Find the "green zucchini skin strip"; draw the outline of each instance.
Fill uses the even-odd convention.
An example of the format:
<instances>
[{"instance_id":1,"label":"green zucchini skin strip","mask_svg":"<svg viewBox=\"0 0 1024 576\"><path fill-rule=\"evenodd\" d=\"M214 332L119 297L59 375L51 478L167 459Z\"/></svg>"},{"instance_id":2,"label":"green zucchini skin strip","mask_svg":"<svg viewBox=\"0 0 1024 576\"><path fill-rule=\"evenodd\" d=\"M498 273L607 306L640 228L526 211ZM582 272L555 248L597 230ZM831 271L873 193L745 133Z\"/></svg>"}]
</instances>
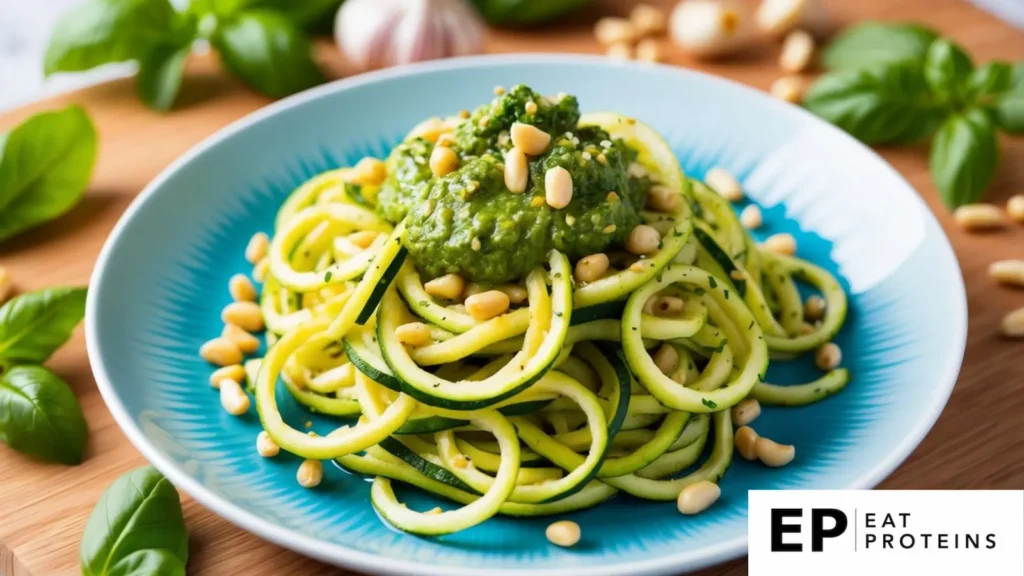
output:
<instances>
[{"instance_id":1,"label":"green zucchini skin strip","mask_svg":"<svg viewBox=\"0 0 1024 576\"><path fill-rule=\"evenodd\" d=\"M402 391L402 382L392 374L389 368L379 354L370 349L353 334L348 334L343 340L343 344L346 355L357 370L376 382L394 391Z\"/></svg>"},{"instance_id":2,"label":"green zucchini skin strip","mask_svg":"<svg viewBox=\"0 0 1024 576\"><path fill-rule=\"evenodd\" d=\"M397 430L395 434L431 434L468 425L468 420L459 419L442 416L428 416L423 418L411 418ZM498 408L498 412L506 416L527 415L541 410L552 401L550 400L537 400L507 405Z\"/></svg>"},{"instance_id":3,"label":"green zucchini skin strip","mask_svg":"<svg viewBox=\"0 0 1024 576\"><path fill-rule=\"evenodd\" d=\"M830 371L819 379L805 384L784 386L770 384L762 382L757 384L751 392L750 396L765 405L794 407L812 404L837 394L849 383L850 373L848 369L842 368Z\"/></svg>"},{"instance_id":4,"label":"green zucchini skin strip","mask_svg":"<svg viewBox=\"0 0 1024 576\"><path fill-rule=\"evenodd\" d=\"M424 459L400 442L392 438L387 438L379 444L380 447L417 469L421 473L437 481L442 482L460 490L475 493L479 493L446 469Z\"/></svg>"},{"instance_id":5,"label":"green zucchini skin strip","mask_svg":"<svg viewBox=\"0 0 1024 576\"><path fill-rule=\"evenodd\" d=\"M837 280L825 270L808 262L779 254L765 252L761 254L770 262L775 262L786 272L801 280L808 282L820 291L826 302L826 311L820 327L810 334L790 337L765 336L771 352L794 353L804 352L815 349L828 342L838 334L846 318L848 307L847 295Z\"/></svg>"}]
</instances>

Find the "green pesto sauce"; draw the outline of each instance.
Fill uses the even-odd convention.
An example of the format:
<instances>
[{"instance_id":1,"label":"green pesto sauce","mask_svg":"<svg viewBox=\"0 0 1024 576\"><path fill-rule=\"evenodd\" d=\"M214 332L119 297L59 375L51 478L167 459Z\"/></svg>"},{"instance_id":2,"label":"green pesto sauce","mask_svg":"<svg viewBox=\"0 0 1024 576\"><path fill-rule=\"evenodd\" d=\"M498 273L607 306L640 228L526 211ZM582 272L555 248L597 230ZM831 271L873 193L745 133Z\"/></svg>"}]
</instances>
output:
<instances>
[{"instance_id":1,"label":"green pesto sauce","mask_svg":"<svg viewBox=\"0 0 1024 576\"><path fill-rule=\"evenodd\" d=\"M397 146L389 158L389 176L378 195L378 211L392 223L408 216L406 244L419 270L427 279L455 272L474 282L492 284L523 278L532 269L542 264L550 248L558 249L574 259L623 246L627 234L641 221L638 214L650 182L647 178L629 178L627 170L638 154L620 141L612 141L606 132L596 127L577 128L580 112L574 96L546 99L522 85L478 108L455 132L455 150L460 156L460 168L441 178L433 178L428 165L432 144L419 138ZM537 125L553 136L546 153L530 159L530 182L524 194L511 193L505 188L502 158L511 145L507 132L514 121ZM545 198L544 182L546 170L560 165L572 175L574 194L568 207L556 210L534 198ZM536 114L525 114L526 103L532 100L538 107Z\"/></svg>"}]
</instances>

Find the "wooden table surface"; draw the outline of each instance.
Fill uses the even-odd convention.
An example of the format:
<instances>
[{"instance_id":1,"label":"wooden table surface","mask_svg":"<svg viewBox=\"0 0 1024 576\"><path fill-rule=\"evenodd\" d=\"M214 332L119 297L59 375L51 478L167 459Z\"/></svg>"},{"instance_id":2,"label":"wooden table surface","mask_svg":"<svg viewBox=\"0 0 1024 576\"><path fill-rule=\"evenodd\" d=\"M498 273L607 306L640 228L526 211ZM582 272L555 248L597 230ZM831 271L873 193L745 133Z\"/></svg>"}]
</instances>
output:
<instances>
[{"instance_id":1,"label":"wooden table surface","mask_svg":"<svg viewBox=\"0 0 1024 576\"><path fill-rule=\"evenodd\" d=\"M119 80L41 102L0 115L0 130L6 130L32 113L72 103L84 104L99 128L100 160L85 199L69 215L0 246L0 264L8 268L19 291L55 285L87 283L104 239L134 196L162 169L197 142L232 121L267 104L267 100L221 74L211 58L197 55L190 63L176 110L160 116L139 105L130 80ZM927 169L926 147L881 151L924 197L951 238L966 281L970 314L968 343L962 371L948 406L926 440L881 487L892 489L1024 489L1024 433L1020 422L1024 409L1024 343L998 338L997 326L1004 312L1024 305L1024 292L996 287L985 272L990 261L1024 257L1024 226L988 235L967 235L953 227L932 186ZM95 386L80 331L48 364L71 384L85 411L92 434L85 463L75 468L35 463L0 445L0 574L42 576L77 573L78 546L86 518L103 491L120 473L146 463L112 420ZM980 61L996 58L1017 61L1024 59L1024 34L961 0L836 0L830 3L839 23L867 19L918 20L954 37ZM182 494L191 543L189 574L333 574L344 573L261 540L224 521ZM572 23L524 32L491 32L487 46L488 52L599 52L590 35L590 25L599 14L626 13L630 2L609 0L599 4ZM764 89L780 74L775 64L778 47L771 45L726 62L705 66L679 53L665 42L666 58L673 64L704 69ZM988 198L998 202L1024 190L1024 139L1005 139L1003 159ZM336 51L324 44L319 56L335 78L347 73ZM704 576L746 574L745 562L741 560L702 572ZM892 383L927 386L928 382Z\"/></svg>"}]
</instances>

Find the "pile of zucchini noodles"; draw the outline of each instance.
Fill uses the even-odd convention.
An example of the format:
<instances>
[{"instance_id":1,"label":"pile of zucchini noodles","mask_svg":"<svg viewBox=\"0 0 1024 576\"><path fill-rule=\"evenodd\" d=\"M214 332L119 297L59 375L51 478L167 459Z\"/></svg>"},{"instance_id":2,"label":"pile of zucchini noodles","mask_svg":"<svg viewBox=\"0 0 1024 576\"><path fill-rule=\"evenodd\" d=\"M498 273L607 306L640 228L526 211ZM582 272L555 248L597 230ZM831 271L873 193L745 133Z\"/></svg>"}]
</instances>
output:
<instances>
[{"instance_id":1,"label":"pile of zucchini noodles","mask_svg":"<svg viewBox=\"0 0 1024 576\"><path fill-rule=\"evenodd\" d=\"M278 446L305 459L333 460L352 473L372 477L371 503L390 524L414 534L439 535L466 529L494 515L527 516L559 514L596 505L620 492L651 500L674 501L685 486L703 480L718 482L731 464L734 436L729 409L749 396L769 405L806 405L835 393L849 381L846 369L835 369L809 384L778 386L763 382L769 359L787 360L828 343L842 326L847 309L845 293L833 276L809 262L763 250L741 226L729 202L703 184L684 176L670 147L647 125L615 114L585 114L580 125L598 125L640 152L638 160L655 180L684 196L675 214L642 211L642 218L664 236L658 253L588 284L576 284L568 257L554 250L525 280L528 302L488 321L478 321L459 307L430 297L403 245L404 223L393 226L375 214L372 185L353 195L344 183L354 178L353 169L332 170L309 180L291 195L278 214L261 301L270 346L264 358L247 362L246 371L264 429ZM276 396L279 380L299 403L318 413L350 419L330 434L322 437L289 427L279 412ZM462 506L448 511L416 512L397 501L391 482L404 482ZM395 328L416 320L430 326L432 343L409 349L398 341ZM827 304L824 318L808 330L798 283L821 294ZM655 316L644 304L658 294L679 296L686 303L679 317ZM673 347L680 359L676 373L662 374L650 354L663 343ZM381 233L366 249L354 245L347 235L367 230ZM693 471L681 476L705 455L709 455Z\"/></svg>"}]
</instances>

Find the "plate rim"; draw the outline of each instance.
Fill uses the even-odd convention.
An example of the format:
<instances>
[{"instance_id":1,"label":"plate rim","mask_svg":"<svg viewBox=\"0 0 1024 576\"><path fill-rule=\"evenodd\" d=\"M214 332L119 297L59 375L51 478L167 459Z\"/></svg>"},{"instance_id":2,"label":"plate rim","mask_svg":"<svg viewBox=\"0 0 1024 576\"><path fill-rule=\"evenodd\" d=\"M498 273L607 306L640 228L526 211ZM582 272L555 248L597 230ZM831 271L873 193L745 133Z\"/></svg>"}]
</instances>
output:
<instances>
[{"instance_id":1,"label":"plate rim","mask_svg":"<svg viewBox=\"0 0 1024 576\"><path fill-rule=\"evenodd\" d=\"M961 270L947 235L914 187L880 155L848 134L803 109L776 100L758 90L734 80L688 68L654 63L619 63L598 55L534 54L491 54L461 57L399 66L339 79L290 96L246 114L198 142L164 168L130 203L105 240L90 278L85 317L86 352L101 396L119 427L138 451L177 487L223 519L267 541L330 564L376 574L433 576L438 566L364 552L304 535L278 526L213 493L167 457L148 440L120 399L102 359L96 318L100 292L112 252L127 226L139 210L174 174L215 145L273 115L331 94L388 79L482 66L512 64L597 65L612 68L637 66L690 76L755 95L781 114L794 114L804 122L816 123L837 137L851 141L907 187L925 219L938 232L936 240L943 258L953 262L952 280L956 280L953 336L958 351L950 355L926 406L903 439L881 460L844 489L856 490L873 489L909 457L933 427L947 403L959 375L967 339L967 298ZM646 560L600 566L580 566L563 569L444 567L451 576L521 576L527 569L531 574L616 576L626 570L637 576L649 576L682 570L697 570L741 557L747 553L747 534L714 545Z\"/></svg>"}]
</instances>

